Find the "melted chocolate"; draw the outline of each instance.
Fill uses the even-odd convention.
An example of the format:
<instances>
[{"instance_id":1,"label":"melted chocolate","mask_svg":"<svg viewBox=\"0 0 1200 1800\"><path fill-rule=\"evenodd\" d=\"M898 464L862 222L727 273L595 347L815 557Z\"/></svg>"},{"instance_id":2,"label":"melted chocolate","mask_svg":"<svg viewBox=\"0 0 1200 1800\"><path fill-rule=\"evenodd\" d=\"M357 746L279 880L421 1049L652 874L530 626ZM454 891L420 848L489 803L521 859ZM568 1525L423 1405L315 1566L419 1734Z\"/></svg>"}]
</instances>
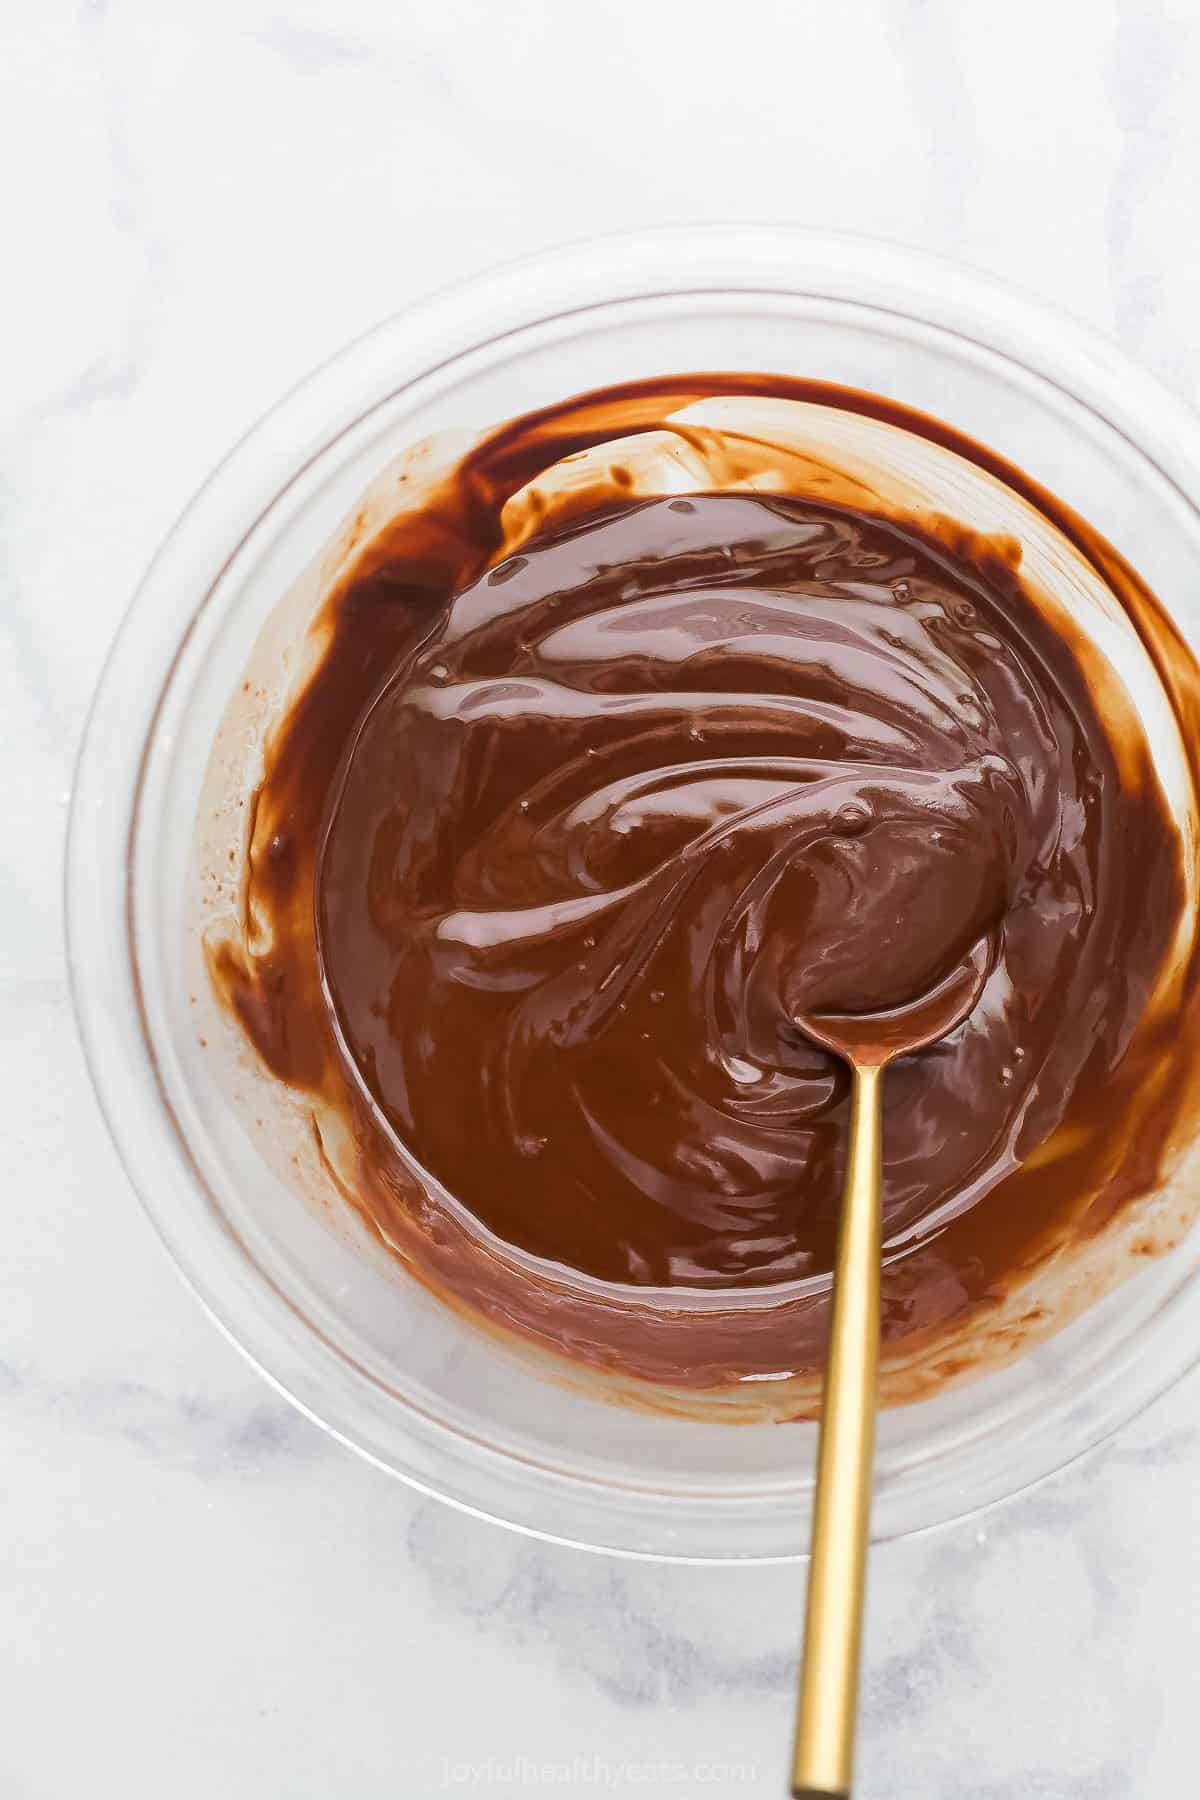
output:
<instances>
[{"instance_id":1,"label":"melted chocolate","mask_svg":"<svg viewBox=\"0 0 1200 1800\"><path fill-rule=\"evenodd\" d=\"M880 1010L917 998L989 936L995 959L971 1016L941 1043L892 1067L884 1085L885 1342L943 1329L992 1299L1066 1234L1093 1227L1157 1181L1194 1079L1195 970L1151 1031L1143 1019L1185 905L1180 844L1144 743L1115 745L1079 646L1056 632L1022 586L1016 549L798 494L717 493L622 501L620 473L498 563L503 502L562 455L658 423L695 394L765 390L893 417L998 470L1004 467L932 422L844 391L719 375L588 396L495 433L362 560L324 608L322 660L271 741L247 858L247 942L212 949L213 978L273 1072L345 1111L360 1147L355 1204L435 1287L506 1325L588 1359L681 1385L808 1368L818 1363L847 1133L847 1072L795 1023L812 1010ZM1092 558L1132 613L1188 731L1195 725L1195 667L1157 608L1104 544L1012 470L1002 470Z\"/></svg>"}]
</instances>

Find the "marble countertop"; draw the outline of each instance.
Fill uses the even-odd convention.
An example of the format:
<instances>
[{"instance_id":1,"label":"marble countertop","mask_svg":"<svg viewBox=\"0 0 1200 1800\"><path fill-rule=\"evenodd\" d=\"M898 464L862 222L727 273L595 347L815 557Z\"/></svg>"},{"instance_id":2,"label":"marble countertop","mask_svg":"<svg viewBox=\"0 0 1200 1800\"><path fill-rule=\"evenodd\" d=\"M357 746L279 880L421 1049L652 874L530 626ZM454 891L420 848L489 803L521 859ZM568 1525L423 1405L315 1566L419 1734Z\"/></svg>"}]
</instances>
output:
<instances>
[{"instance_id":1,"label":"marble countertop","mask_svg":"<svg viewBox=\"0 0 1200 1800\"><path fill-rule=\"evenodd\" d=\"M274 1397L202 1316L169 1267L110 1149L76 1046L65 983L57 888L74 749L101 659L134 584L175 514L231 440L314 362L408 298L497 258L596 230L705 217L858 228L947 252L1020 281L1106 329L1193 400L1200 384L1200 261L1193 228L1200 173L1200 17L1189 0L854 0L585 7L576 0L41 0L6 17L0 73L5 344L0 462L0 770L7 848L0 870L0 1176L9 1205L0 1283L0 1794L11 1800L118 1794L125 1800L398 1800L471 1790L502 1800L548 1791L782 1795L803 1571L697 1571L621 1563L531 1543L419 1497L354 1459ZM1190 1380L1085 1463L988 1517L880 1552L873 1568L860 1789L863 1800L1191 1800L1200 1788L1200 1711L1196 1704L1200 1381Z\"/></svg>"}]
</instances>

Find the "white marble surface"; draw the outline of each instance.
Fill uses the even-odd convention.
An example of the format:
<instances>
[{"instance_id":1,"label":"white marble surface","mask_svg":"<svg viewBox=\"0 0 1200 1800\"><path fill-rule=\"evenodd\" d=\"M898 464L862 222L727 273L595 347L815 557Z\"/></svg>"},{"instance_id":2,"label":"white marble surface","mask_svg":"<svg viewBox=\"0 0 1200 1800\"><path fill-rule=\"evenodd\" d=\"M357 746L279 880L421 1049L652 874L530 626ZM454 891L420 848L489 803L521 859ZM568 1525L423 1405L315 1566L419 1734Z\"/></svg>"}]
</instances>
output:
<instances>
[{"instance_id":1,"label":"white marble surface","mask_svg":"<svg viewBox=\"0 0 1200 1800\"><path fill-rule=\"evenodd\" d=\"M7 1230L0 1282L0 1794L11 1800L118 1794L125 1800L396 1800L475 1790L501 1800L549 1790L781 1796L803 1574L656 1569L539 1547L420 1499L343 1453L271 1395L198 1312L166 1263L109 1147L80 1062L64 985L57 882L72 756L99 662L137 576L183 501L244 425L320 357L411 296L488 260L594 230L668 220L762 218L857 228L948 251L1020 280L1110 331L1193 398L1199 386L1200 19L1191 0L865 0L587 5L570 0L39 0L0 19L0 231L5 246L0 384L0 779L7 851L0 863L0 1179ZM1200 1449L1195 1379L1083 1466L984 1520L881 1552L873 1573L860 1791L865 1800L1190 1800L1200 1789L1200 1711L1197 1707Z\"/></svg>"}]
</instances>

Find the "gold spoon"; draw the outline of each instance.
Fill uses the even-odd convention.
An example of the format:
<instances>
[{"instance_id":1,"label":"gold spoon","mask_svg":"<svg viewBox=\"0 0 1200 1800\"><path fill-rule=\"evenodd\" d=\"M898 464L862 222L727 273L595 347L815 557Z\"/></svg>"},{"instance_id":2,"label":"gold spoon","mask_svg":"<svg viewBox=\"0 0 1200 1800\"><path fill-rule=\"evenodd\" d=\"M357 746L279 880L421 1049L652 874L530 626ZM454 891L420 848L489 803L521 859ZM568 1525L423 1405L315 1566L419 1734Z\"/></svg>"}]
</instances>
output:
<instances>
[{"instance_id":1,"label":"gold spoon","mask_svg":"<svg viewBox=\"0 0 1200 1800\"><path fill-rule=\"evenodd\" d=\"M993 961L994 943L986 937L931 991L903 1007L876 1014L812 1014L795 1020L806 1036L850 1065L853 1080L850 1144L836 1254L830 1336L821 1415L804 1646L792 1776L795 1800L849 1800L854 1747L880 1343L881 1187L881 1093L883 1072L894 1059L928 1047L962 1023L979 997Z\"/></svg>"}]
</instances>

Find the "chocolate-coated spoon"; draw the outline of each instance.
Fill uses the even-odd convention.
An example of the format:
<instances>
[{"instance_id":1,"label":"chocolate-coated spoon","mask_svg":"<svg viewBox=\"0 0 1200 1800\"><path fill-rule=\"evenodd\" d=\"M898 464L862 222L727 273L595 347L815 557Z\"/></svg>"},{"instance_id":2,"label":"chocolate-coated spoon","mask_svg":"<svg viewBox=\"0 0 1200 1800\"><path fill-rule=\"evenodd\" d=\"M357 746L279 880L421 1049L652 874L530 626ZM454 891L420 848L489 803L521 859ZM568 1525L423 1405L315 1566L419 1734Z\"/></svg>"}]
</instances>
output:
<instances>
[{"instance_id":1,"label":"chocolate-coated spoon","mask_svg":"<svg viewBox=\"0 0 1200 1800\"><path fill-rule=\"evenodd\" d=\"M850 1144L835 1263L830 1337L821 1416L804 1647L791 1791L798 1800L849 1796L854 1746L880 1342L881 1190L881 1093L883 1072L892 1060L928 1047L962 1023L978 999L993 960L994 944L985 938L938 985L917 1000L890 1011L871 1014L812 1013L795 1021L809 1038L848 1063L853 1075Z\"/></svg>"}]
</instances>

